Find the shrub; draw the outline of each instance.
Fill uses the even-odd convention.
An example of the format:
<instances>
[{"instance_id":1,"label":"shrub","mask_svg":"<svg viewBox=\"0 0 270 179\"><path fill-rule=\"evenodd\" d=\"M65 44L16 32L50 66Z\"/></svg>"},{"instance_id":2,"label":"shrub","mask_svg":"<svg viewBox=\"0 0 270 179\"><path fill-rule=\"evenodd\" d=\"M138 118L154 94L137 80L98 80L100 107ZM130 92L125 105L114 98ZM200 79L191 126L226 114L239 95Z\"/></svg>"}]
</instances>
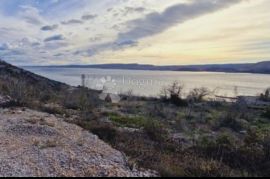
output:
<instances>
[{"instance_id":1,"label":"shrub","mask_svg":"<svg viewBox=\"0 0 270 179\"><path fill-rule=\"evenodd\" d=\"M264 148L265 156L266 160L270 161L270 134L268 134L268 135L264 137L264 139L262 143Z\"/></svg>"},{"instance_id":2,"label":"shrub","mask_svg":"<svg viewBox=\"0 0 270 179\"><path fill-rule=\"evenodd\" d=\"M120 93L121 99L121 100L125 100L129 101L134 99L135 98L133 90L129 90L125 92L121 94Z\"/></svg>"},{"instance_id":3,"label":"shrub","mask_svg":"<svg viewBox=\"0 0 270 179\"><path fill-rule=\"evenodd\" d=\"M167 87L163 87L160 92L160 99L163 101L167 101L169 98L169 93Z\"/></svg>"},{"instance_id":4,"label":"shrub","mask_svg":"<svg viewBox=\"0 0 270 179\"><path fill-rule=\"evenodd\" d=\"M51 94L42 94L44 93L40 94L40 101L43 103L49 102L52 98ZM48 93L49 93L49 92L48 91Z\"/></svg>"},{"instance_id":5,"label":"shrub","mask_svg":"<svg viewBox=\"0 0 270 179\"><path fill-rule=\"evenodd\" d=\"M60 145L62 145L62 144L59 139L55 138L56 139L50 139L43 141L36 139L33 140L33 145L39 148L40 149L54 148Z\"/></svg>"},{"instance_id":6,"label":"shrub","mask_svg":"<svg viewBox=\"0 0 270 179\"><path fill-rule=\"evenodd\" d=\"M260 99L264 101L270 101L270 88L269 88L265 90L265 92L260 95Z\"/></svg>"},{"instance_id":7,"label":"shrub","mask_svg":"<svg viewBox=\"0 0 270 179\"><path fill-rule=\"evenodd\" d=\"M241 131L245 127L244 125L244 121L246 120L241 120L243 119L239 118L244 116L242 115L244 111L235 104L227 106L225 112L224 110L222 115L220 121L218 125L220 125L217 127L226 127L231 129L237 132Z\"/></svg>"},{"instance_id":8,"label":"shrub","mask_svg":"<svg viewBox=\"0 0 270 179\"><path fill-rule=\"evenodd\" d=\"M263 116L269 119L270 119L270 107L268 107L264 113Z\"/></svg>"},{"instance_id":9,"label":"shrub","mask_svg":"<svg viewBox=\"0 0 270 179\"><path fill-rule=\"evenodd\" d=\"M147 122L147 119L143 118L145 117L136 116L132 117L124 116L119 115L115 113L110 113L109 116L110 120L122 126L127 127L131 127L140 128L145 126Z\"/></svg>"},{"instance_id":10,"label":"shrub","mask_svg":"<svg viewBox=\"0 0 270 179\"><path fill-rule=\"evenodd\" d=\"M17 104L22 105L24 105L30 102L34 96L34 90L33 88L22 81L18 80L11 80L5 84L2 88L2 92L8 95L13 99L15 100Z\"/></svg>"},{"instance_id":11,"label":"shrub","mask_svg":"<svg viewBox=\"0 0 270 179\"><path fill-rule=\"evenodd\" d=\"M163 100L168 101L177 106L186 106L187 104L187 103L183 98L183 92L184 86L180 83L176 81L169 86L170 87L164 88L162 89L160 97Z\"/></svg>"},{"instance_id":12,"label":"shrub","mask_svg":"<svg viewBox=\"0 0 270 179\"><path fill-rule=\"evenodd\" d=\"M109 141L110 143L114 143L116 139L117 134L117 130L113 127L112 126L107 124L108 125L93 125L91 128L91 132L92 132L98 136L99 136L99 138L105 141Z\"/></svg>"},{"instance_id":13,"label":"shrub","mask_svg":"<svg viewBox=\"0 0 270 179\"><path fill-rule=\"evenodd\" d=\"M101 122L95 121L86 121L80 120L75 123L84 129L88 130L95 134L101 139L112 144L115 142L117 134L117 130L110 124L106 123L106 124Z\"/></svg>"},{"instance_id":14,"label":"shrub","mask_svg":"<svg viewBox=\"0 0 270 179\"><path fill-rule=\"evenodd\" d=\"M148 109L148 113L150 117L159 117L165 119L166 117L170 117L169 116L168 110L167 112L165 105L164 107L165 104L161 103L156 103L146 106L150 109Z\"/></svg>"},{"instance_id":15,"label":"shrub","mask_svg":"<svg viewBox=\"0 0 270 179\"><path fill-rule=\"evenodd\" d=\"M219 128L220 127L227 127L234 130L234 131L238 132L243 129L242 123L236 118L234 114L228 114L222 119L221 120Z\"/></svg>"},{"instance_id":16,"label":"shrub","mask_svg":"<svg viewBox=\"0 0 270 179\"><path fill-rule=\"evenodd\" d=\"M193 102L202 102L205 98L206 97L209 95L210 95L210 91L208 89L203 87L204 88L196 88L192 90L189 94L187 98L189 98L187 99Z\"/></svg>"},{"instance_id":17,"label":"shrub","mask_svg":"<svg viewBox=\"0 0 270 179\"><path fill-rule=\"evenodd\" d=\"M102 104L100 99L99 99L96 91L90 90L87 88L79 87L68 93L66 95L62 102L62 104L65 108L74 110L78 110L80 113L80 117L84 120L96 119L97 116L94 115L97 115L93 113L93 110L101 104Z\"/></svg>"},{"instance_id":18,"label":"shrub","mask_svg":"<svg viewBox=\"0 0 270 179\"><path fill-rule=\"evenodd\" d=\"M219 146L226 147L231 147L235 146L235 141L232 135L225 133L224 133L219 136L218 137L216 140L216 144Z\"/></svg>"},{"instance_id":19,"label":"shrub","mask_svg":"<svg viewBox=\"0 0 270 179\"><path fill-rule=\"evenodd\" d=\"M209 136L204 136L200 138L199 138L198 142L198 146L203 147L201 148L206 148L210 146L214 146L215 145L215 141L208 137Z\"/></svg>"},{"instance_id":20,"label":"shrub","mask_svg":"<svg viewBox=\"0 0 270 179\"><path fill-rule=\"evenodd\" d=\"M262 139L260 135L256 129L249 129L247 135L244 140L245 144L245 145L249 146L257 143Z\"/></svg>"},{"instance_id":21,"label":"shrub","mask_svg":"<svg viewBox=\"0 0 270 179\"><path fill-rule=\"evenodd\" d=\"M164 141L167 137L167 132L160 123L157 122L153 120L149 119L145 125L144 128L144 130L152 140L157 141Z\"/></svg>"},{"instance_id":22,"label":"shrub","mask_svg":"<svg viewBox=\"0 0 270 179\"><path fill-rule=\"evenodd\" d=\"M45 112L51 114L57 114L61 115L65 114L65 112L62 108L54 106L40 106L39 109L40 110L43 112Z\"/></svg>"}]
</instances>

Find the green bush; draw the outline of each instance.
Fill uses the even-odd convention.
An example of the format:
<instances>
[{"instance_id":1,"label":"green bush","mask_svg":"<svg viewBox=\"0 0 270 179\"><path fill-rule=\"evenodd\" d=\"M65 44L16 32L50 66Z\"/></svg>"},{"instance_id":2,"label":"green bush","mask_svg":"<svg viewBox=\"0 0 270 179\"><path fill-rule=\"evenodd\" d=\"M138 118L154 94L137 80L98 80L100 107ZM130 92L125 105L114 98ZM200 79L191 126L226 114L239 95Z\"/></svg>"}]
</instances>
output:
<instances>
[{"instance_id":1,"label":"green bush","mask_svg":"<svg viewBox=\"0 0 270 179\"><path fill-rule=\"evenodd\" d=\"M238 116L237 112L230 111L226 111L226 113L224 115L221 119L220 124L219 122L219 127L226 127L231 129L237 132L241 131L242 129L243 131L243 125L238 118Z\"/></svg>"},{"instance_id":2,"label":"green bush","mask_svg":"<svg viewBox=\"0 0 270 179\"><path fill-rule=\"evenodd\" d=\"M120 125L121 126L126 127L130 127L139 128L144 127L147 122L147 119L143 117L138 116L130 117L126 116L122 116L118 114L114 113L109 113L111 114L108 114L110 120Z\"/></svg>"},{"instance_id":3,"label":"green bush","mask_svg":"<svg viewBox=\"0 0 270 179\"><path fill-rule=\"evenodd\" d=\"M84 129L88 130L95 134L96 135L101 139L112 144L115 142L117 134L117 131L112 125L103 123L96 121L86 121L80 120L75 123Z\"/></svg>"},{"instance_id":4,"label":"green bush","mask_svg":"<svg viewBox=\"0 0 270 179\"><path fill-rule=\"evenodd\" d=\"M264 113L263 116L269 119L270 119L270 107L268 107Z\"/></svg>"},{"instance_id":5,"label":"green bush","mask_svg":"<svg viewBox=\"0 0 270 179\"><path fill-rule=\"evenodd\" d=\"M150 119L145 123L144 130L152 140L157 141L164 141L167 137L167 132L161 124L156 121Z\"/></svg>"},{"instance_id":6,"label":"green bush","mask_svg":"<svg viewBox=\"0 0 270 179\"><path fill-rule=\"evenodd\" d=\"M227 147L231 147L235 145L235 140L234 142L233 136L230 135L226 133L224 133L219 136L218 137L216 140L216 144L219 146Z\"/></svg>"}]
</instances>

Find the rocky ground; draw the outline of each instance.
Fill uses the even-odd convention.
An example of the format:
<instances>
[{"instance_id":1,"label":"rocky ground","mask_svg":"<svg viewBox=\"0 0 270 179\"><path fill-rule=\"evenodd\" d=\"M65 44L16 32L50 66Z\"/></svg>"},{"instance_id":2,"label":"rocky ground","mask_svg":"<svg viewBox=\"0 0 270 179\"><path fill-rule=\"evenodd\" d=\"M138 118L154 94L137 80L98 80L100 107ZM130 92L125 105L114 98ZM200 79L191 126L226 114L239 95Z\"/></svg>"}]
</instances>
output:
<instances>
[{"instance_id":1,"label":"rocky ground","mask_svg":"<svg viewBox=\"0 0 270 179\"><path fill-rule=\"evenodd\" d=\"M0 109L0 176L74 176L118 176L122 177L129 176L153 176L154 174L148 171L139 171L135 169L131 170L128 166L125 156L120 152L112 148L101 140L96 136L75 125L67 123L62 119L48 114L35 111L26 108Z\"/></svg>"},{"instance_id":2,"label":"rocky ground","mask_svg":"<svg viewBox=\"0 0 270 179\"><path fill-rule=\"evenodd\" d=\"M270 106L264 105L270 101L270 88L257 97L247 97L231 102L215 99L206 100L207 89L203 88L191 90L188 98L181 98L182 84L176 82L167 88L161 99L156 98L136 97L128 93L121 95L121 100L117 103L108 95L100 96L100 91L91 90L83 87L73 87L41 77L1 61L0 63L0 176L158 176L155 172L133 169L139 167L157 171L160 176L208 177L233 176L270 176L270 158ZM258 104L257 100L264 101ZM127 162L125 155L129 157Z\"/></svg>"}]
</instances>

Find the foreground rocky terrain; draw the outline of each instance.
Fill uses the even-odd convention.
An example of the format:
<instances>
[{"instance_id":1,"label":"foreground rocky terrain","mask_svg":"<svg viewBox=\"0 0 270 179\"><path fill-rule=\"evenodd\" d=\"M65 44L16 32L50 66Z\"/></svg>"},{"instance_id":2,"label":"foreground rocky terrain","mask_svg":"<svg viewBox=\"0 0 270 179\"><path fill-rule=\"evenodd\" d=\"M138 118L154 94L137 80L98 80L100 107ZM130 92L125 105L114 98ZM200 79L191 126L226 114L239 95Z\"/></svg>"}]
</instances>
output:
<instances>
[{"instance_id":1,"label":"foreground rocky terrain","mask_svg":"<svg viewBox=\"0 0 270 179\"><path fill-rule=\"evenodd\" d=\"M12 176L16 177L29 176L40 176L44 177L49 176L116 176L124 177L129 176L152 176L152 172L142 172L135 169L130 169L125 156L120 152L114 149L94 135L76 125L65 122L71 120L63 115L52 115L59 112L55 107L66 103L69 105L80 103L81 96L78 91L73 92L69 89L77 89L61 83L47 79L16 67L0 60L0 158L0 176L6 177ZM79 105L90 110L91 106L87 106L87 101ZM95 98L96 92L88 90L89 96ZM50 103L55 104L51 107L47 107L45 103ZM66 102L67 95L71 95L75 94ZM79 113L80 107L76 113Z\"/></svg>"},{"instance_id":2,"label":"foreground rocky terrain","mask_svg":"<svg viewBox=\"0 0 270 179\"><path fill-rule=\"evenodd\" d=\"M0 109L0 169L0 177L13 176L122 176L151 176L151 172L141 172L129 169L124 155L120 152L112 148L101 140L96 136L81 128L75 125L67 123L62 119L46 113L39 112L24 108L15 108L11 109Z\"/></svg>"}]
</instances>

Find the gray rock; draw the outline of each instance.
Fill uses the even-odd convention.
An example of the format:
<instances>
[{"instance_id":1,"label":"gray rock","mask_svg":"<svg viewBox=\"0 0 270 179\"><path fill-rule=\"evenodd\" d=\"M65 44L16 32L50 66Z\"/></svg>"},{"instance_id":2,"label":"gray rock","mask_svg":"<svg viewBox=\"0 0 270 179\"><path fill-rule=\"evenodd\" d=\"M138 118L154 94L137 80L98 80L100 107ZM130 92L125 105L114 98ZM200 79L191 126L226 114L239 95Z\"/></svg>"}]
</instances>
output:
<instances>
[{"instance_id":1,"label":"gray rock","mask_svg":"<svg viewBox=\"0 0 270 179\"><path fill-rule=\"evenodd\" d=\"M105 176L129 177L152 176L158 176L154 171L131 170L127 163L126 157L120 152L114 149L102 141L96 136L73 124L67 123L62 119L43 113L27 109L23 110L19 109L0 110L0 177L55 177L66 176L77 177L94 176L98 177Z\"/></svg>"}]
</instances>

